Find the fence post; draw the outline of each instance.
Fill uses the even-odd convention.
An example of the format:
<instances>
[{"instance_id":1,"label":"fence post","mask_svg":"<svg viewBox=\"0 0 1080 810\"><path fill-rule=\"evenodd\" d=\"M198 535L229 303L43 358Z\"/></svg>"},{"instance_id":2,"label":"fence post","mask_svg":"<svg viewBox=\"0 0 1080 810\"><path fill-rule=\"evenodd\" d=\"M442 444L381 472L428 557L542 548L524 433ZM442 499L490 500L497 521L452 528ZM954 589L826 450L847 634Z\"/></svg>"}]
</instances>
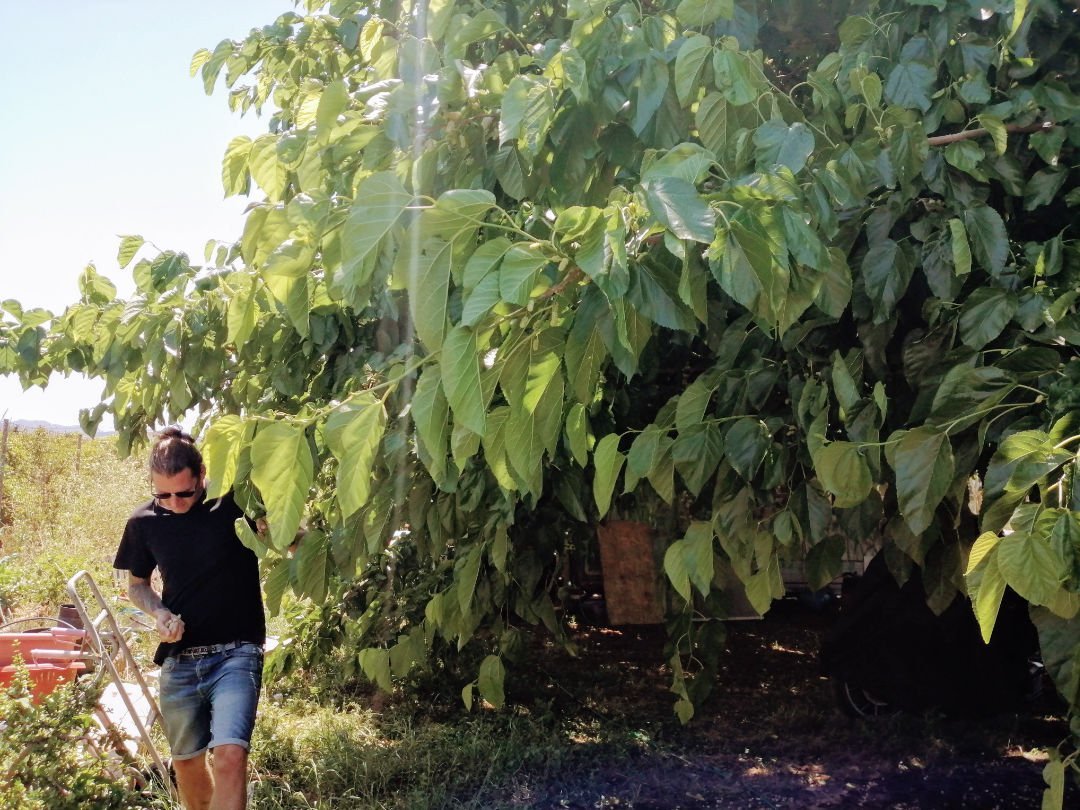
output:
<instances>
[{"instance_id":1,"label":"fence post","mask_svg":"<svg viewBox=\"0 0 1080 810\"><path fill-rule=\"evenodd\" d=\"M2 439L0 439L0 514L2 514L3 509L4 489L3 491L4 476L6 465L6 458L8 441L9 425L9 419L3 419L2 434Z\"/></svg>"}]
</instances>

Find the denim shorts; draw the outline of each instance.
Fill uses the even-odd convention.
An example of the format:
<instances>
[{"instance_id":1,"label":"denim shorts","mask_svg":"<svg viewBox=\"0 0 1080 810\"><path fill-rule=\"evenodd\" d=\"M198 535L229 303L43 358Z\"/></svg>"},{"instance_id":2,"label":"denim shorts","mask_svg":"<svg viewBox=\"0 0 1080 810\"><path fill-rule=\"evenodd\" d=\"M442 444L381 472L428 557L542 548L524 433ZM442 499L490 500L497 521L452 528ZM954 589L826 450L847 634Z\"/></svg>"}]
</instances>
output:
<instances>
[{"instance_id":1,"label":"denim shorts","mask_svg":"<svg viewBox=\"0 0 1080 810\"><path fill-rule=\"evenodd\" d=\"M161 668L159 702L166 735L174 760L191 759L218 745L235 744L248 750L253 730L262 677L263 649L255 643L243 643L236 647L200 657L172 656L166 659Z\"/></svg>"}]
</instances>

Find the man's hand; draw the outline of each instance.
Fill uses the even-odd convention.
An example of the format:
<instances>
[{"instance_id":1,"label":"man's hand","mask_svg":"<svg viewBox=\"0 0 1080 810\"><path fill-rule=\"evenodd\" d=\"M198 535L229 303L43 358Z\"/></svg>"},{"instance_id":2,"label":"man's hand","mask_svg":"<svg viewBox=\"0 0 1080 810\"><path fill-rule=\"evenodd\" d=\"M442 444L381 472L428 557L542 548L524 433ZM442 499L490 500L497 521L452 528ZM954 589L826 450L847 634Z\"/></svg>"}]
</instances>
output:
<instances>
[{"instance_id":1,"label":"man's hand","mask_svg":"<svg viewBox=\"0 0 1080 810\"><path fill-rule=\"evenodd\" d=\"M179 641L183 635L185 627L182 619L180 615L174 614L166 608L162 608L153 612L160 641L168 643Z\"/></svg>"}]
</instances>

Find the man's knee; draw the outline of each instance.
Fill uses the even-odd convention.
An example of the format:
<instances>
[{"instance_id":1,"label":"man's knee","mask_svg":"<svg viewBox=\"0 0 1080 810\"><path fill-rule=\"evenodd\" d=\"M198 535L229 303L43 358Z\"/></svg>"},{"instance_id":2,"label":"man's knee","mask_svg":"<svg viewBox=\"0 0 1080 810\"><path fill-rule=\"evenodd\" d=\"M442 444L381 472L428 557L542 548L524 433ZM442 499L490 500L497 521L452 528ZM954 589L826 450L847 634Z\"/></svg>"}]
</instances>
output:
<instances>
[{"instance_id":1,"label":"man's knee","mask_svg":"<svg viewBox=\"0 0 1080 810\"><path fill-rule=\"evenodd\" d=\"M213 748L213 765L215 772L232 772L241 771L246 768L248 753L244 746L232 744L223 744Z\"/></svg>"}]
</instances>

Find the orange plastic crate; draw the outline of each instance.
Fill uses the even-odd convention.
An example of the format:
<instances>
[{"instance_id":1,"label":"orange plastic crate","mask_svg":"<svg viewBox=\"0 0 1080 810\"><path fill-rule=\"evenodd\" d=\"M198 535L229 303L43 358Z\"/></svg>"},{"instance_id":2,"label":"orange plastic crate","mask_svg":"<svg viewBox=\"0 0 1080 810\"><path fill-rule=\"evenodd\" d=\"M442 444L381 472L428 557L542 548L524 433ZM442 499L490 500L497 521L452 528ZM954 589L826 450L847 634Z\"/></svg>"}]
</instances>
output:
<instances>
[{"instance_id":1,"label":"orange plastic crate","mask_svg":"<svg viewBox=\"0 0 1080 810\"><path fill-rule=\"evenodd\" d=\"M85 668L85 664L78 661L73 661L62 664L46 663L34 663L25 665L29 675L32 695L35 700L53 692L60 684L74 680ZM14 664L0 668L0 688L4 689L8 688L14 679L18 669Z\"/></svg>"}]
</instances>

